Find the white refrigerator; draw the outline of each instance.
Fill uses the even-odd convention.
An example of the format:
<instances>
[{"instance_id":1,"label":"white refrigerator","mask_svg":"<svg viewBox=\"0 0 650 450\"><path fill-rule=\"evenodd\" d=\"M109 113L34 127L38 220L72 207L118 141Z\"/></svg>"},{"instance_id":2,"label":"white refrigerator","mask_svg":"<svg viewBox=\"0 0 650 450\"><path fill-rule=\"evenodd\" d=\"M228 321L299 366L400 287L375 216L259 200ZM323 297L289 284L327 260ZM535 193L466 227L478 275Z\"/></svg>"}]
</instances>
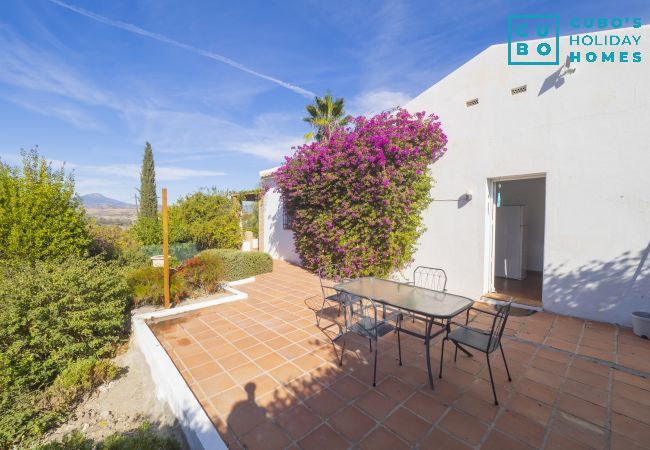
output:
<instances>
[{"instance_id":1,"label":"white refrigerator","mask_svg":"<svg viewBox=\"0 0 650 450\"><path fill-rule=\"evenodd\" d=\"M517 205L511 206L503 205L497 208L495 229L495 276L499 277L522 280L526 278L527 268L527 248L528 230L526 206Z\"/></svg>"}]
</instances>

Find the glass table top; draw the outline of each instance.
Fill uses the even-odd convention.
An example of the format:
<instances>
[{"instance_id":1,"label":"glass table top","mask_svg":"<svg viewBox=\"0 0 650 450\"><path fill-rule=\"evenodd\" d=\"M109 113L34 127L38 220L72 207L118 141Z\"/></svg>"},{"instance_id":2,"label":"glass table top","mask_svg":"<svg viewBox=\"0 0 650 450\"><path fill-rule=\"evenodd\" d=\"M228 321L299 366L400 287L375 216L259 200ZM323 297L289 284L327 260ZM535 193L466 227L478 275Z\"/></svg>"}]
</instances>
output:
<instances>
[{"instance_id":1,"label":"glass table top","mask_svg":"<svg viewBox=\"0 0 650 450\"><path fill-rule=\"evenodd\" d=\"M473 301L465 297L447 292L441 292L394 281L370 277L362 277L335 285L334 289L350 294L370 299L374 301L419 314L440 318L451 318L466 310L473 305Z\"/></svg>"}]
</instances>

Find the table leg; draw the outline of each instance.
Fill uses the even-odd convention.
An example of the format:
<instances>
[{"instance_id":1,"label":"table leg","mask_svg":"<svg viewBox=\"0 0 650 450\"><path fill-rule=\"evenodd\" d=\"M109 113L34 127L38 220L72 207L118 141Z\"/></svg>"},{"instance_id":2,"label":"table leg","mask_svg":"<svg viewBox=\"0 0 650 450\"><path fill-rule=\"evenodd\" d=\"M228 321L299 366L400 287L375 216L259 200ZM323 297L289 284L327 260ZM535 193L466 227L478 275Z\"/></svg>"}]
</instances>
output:
<instances>
[{"instance_id":1,"label":"table leg","mask_svg":"<svg viewBox=\"0 0 650 450\"><path fill-rule=\"evenodd\" d=\"M433 319L429 318L427 321L425 328L425 336L426 354L429 383L432 390L434 390L434 388L432 372L430 356L430 348L431 332L433 324Z\"/></svg>"}]
</instances>

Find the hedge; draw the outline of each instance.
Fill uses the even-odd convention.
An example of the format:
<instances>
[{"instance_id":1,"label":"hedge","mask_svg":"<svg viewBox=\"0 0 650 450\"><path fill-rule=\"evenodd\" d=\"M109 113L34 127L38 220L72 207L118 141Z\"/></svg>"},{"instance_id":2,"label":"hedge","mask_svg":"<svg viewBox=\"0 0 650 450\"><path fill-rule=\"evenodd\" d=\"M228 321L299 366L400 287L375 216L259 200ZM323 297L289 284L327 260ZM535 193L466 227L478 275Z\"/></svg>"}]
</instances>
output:
<instances>
[{"instance_id":1,"label":"hedge","mask_svg":"<svg viewBox=\"0 0 650 450\"><path fill-rule=\"evenodd\" d=\"M50 405L43 398L44 393L59 379L66 392L70 391L70 383L85 365L78 366L80 360L89 358L96 360L112 357L115 347L126 338L128 321L129 289L117 264L103 261L100 257L92 258L71 257L63 263L43 262L32 264L15 262L0 264L0 297L2 304L0 311L0 448L7 448L13 444L36 437L65 418L65 406Z\"/></svg>"},{"instance_id":2,"label":"hedge","mask_svg":"<svg viewBox=\"0 0 650 450\"><path fill-rule=\"evenodd\" d=\"M226 281L234 281L273 271L273 262L270 254L259 252L244 252L239 250L225 249L210 249L200 253L204 254L216 255L224 261L225 277Z\"/></svg>"},{"instance_id":3,"label":"hedge","mask_svg":"<svg viewBox=\"0 0 650 450\"><path fill-rule=\"evenodd\" d=\"M179 262L183 262L188 259L194 256L198 253L197 244L189 242L191 243L178 243L169 245L169 254ZM142 251L148 256L162 255L163 253L162 245L156 245L142 246Z\"/></svg>"}]
</instances>

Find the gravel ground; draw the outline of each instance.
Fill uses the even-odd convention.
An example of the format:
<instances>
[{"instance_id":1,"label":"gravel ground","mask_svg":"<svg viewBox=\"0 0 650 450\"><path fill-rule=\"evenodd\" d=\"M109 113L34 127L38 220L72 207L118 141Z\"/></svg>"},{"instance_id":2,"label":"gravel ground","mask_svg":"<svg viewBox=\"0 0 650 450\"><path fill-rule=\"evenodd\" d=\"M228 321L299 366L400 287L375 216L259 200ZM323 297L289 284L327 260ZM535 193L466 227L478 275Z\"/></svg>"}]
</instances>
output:
<instances>
[{"instance_id":1,"label":"gravel ground","mask_svg":"<svg viewBox=\"0 0 650 450\"><path fill-rule=\"evenodd\" d=\"M141 352L131 339L127 351L114 359L114 363L125 370L118 379L100 387L88 398L78 405L70 420L47 436L46 442L59 439L65 434L76 429L81 431L86 437L99 441L116 432L128 432L136 429L145 422L149 422L151 431L162 436L173 436L182 443L182 448L187 448L180 426L168 406L156 398L155 387L150 375L150 370Z\"/></svg>"}]
</instances>

